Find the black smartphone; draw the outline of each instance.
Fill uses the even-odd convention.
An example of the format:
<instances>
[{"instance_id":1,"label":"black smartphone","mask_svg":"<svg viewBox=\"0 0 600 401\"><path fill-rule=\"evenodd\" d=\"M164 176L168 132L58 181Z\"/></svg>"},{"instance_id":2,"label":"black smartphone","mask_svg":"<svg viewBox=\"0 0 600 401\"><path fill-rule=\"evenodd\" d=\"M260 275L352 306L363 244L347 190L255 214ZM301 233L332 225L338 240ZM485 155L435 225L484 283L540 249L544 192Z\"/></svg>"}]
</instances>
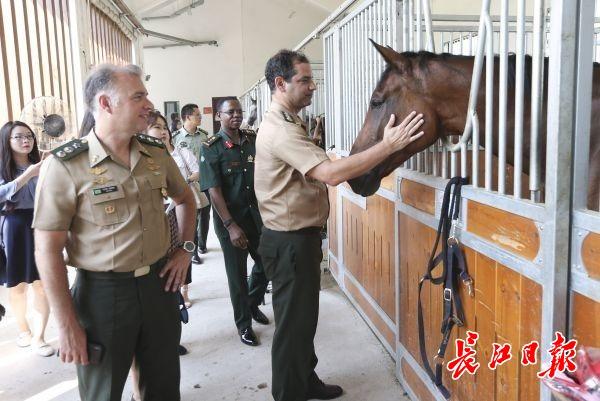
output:
<instances>
[{"instance_id":1,"label":"black smartphone","mask_svg":"<svg viewBox=\"0 0 600 401\"><path fill-rule=\"evenodd\" d=\"M100 364L102 360L104 352L104 348L101 344L90 342L88 342L87 345L88 360L90 364L95 365Z\"/></svg>"}]
</instances>

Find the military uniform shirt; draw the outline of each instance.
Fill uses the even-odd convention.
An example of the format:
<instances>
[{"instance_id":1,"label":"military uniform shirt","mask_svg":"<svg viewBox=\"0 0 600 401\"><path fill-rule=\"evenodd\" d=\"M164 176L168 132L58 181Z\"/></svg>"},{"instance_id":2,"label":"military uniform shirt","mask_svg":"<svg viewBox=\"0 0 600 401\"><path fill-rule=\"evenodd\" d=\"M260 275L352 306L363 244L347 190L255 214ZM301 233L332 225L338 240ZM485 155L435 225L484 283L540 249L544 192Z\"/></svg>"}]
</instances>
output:
<instances>
[{"instance_id":1,"label":"military uniform shirt","mask_svg":"<svg viewBox=\"0 0 600 401\"><path fill-rule=\"evenodd\" d=\"M204 143L200 164L200 170L202 178L201 189L206 190L213 187L220 187L222 191L228 209L234 221L239 221L244 217L250 215L260 227L262 224L258 210L258 206L254 190L254 180L255 136L254 132L243 130L240 134L240 145L234 144L224 131L219 131L214 138ZM220 222L217 228L217 234L229 235Z\"/></svg>"},{"instance_id":2,"label":"military uniform shirt","mask_svg":"<svg viewBox=\"0 0 600 401\"><path fill-rule=\"evenodd\" d=\"M307 172L324 161L329 159L324 150L315 145L309 137L299 117L289 112L279 103L272 101L269 111L261 122L256 144L255 191L264 225L270 229L280 231L292 231L307 227L319 227L325 225L329 212L329 204L326 184L306 176Z\"/></svg>"},{"instance_id":3,"label":"military uniform shirt","mask_svg":"<svg viewBox=\"0 0 600 401\"><path fill-rule=\"evenodd\" d=\"M208 137L208 133L206 131L199 129L193 134L189 132L183 127L177 131L173 135L173 143L175 147L186 148L191 151L198 160L200 159L202 144Z\"/></svg>"},{"instance_id":4,"label":"military uniform shirt","mask_svg":"<svg viewBox=\"0 0 600 401\"><path fill-rule=\"evenodd\" d=\"M162 144L151 144L152 139L143 140L136 138L131 139L130 168L125 167L108 153L93 131L86 138L89 149L78 153L66 161L55 155L43 163L36 193L33 228L48 231L68 231L66 250L70 265L90 271L131 271L142 266L152 264L165 255L169 246L169 230L163 204L163 197L180 195L187 185L174 161Z\"/></svg>"}]
</instances>

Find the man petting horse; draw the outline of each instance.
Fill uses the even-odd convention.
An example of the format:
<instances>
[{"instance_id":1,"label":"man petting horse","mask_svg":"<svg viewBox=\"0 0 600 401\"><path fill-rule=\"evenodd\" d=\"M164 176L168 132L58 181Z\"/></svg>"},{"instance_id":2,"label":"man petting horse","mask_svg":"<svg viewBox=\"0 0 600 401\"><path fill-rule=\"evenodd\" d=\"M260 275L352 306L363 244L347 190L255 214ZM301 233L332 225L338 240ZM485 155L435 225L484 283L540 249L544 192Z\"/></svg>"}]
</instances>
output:
<instances>
[{"instance_id":1,"label":"man petting horse","mask_svg":"<svg viewBox=\"0 0 600 401\"><path fill-rule=\"evenodd\" d=\"M326 185L337 185L351 178L364 174L389 156L422 136L423 132L414 135L423 123L422 116L413 111L398 126L394 127L395 115L390 116L381 142L365 151L339 160L330 160L324 151L312 142L298 113L311 103L313 94L316 89L309 61L302 53L282 49L267 62L265 74L272 96L271 108L261 123L256 144L255 175L255 191L264 225L259 248L267 277L273 284L273 304L276 328L272 348L272 393L275 401L303 401L309 399L331 399L339 397L343 391L340 386L324 384L314 371L318 361L314 350L314 338L317 327L320 283L320 263L322 259L320 232L328 217L329 207Z\"/></svg>"}]
</instances>

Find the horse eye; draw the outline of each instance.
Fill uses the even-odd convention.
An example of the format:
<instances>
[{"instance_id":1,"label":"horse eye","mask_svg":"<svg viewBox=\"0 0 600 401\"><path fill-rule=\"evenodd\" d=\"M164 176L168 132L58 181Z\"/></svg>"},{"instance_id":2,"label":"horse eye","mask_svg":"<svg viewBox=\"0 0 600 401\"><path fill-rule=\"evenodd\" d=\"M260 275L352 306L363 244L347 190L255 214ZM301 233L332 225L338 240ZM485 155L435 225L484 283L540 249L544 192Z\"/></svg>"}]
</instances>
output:
<instances>
[{"instance_id":1,"label":"horse eye","mask_svg":"<svg viewBox=\"0 0 600 401\"><path fill-rule=\"evenodd\" d=\"M380 106L384 103L384 100L376 99L371 99L370 103L371 107L376 108Z\"/></svg>"}]
</instances>

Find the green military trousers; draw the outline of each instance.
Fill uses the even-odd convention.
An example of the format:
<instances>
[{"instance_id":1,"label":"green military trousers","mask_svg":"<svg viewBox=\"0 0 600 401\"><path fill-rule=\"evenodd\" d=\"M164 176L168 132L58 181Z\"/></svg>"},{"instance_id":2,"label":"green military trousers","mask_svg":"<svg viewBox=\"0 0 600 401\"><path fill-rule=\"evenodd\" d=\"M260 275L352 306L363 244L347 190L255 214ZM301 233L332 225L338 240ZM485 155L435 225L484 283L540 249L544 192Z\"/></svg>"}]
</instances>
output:
<instances>
[{"instance_id":1,"label":"green military trousers","mask_svg":"<svg viewBox=\"0 0 600 401\"><path fill-rule=\"evenodd\" d=\"M314 339L318 321L320 281L320 263L322 259L320 228L311 227L293 232L281 232L263 228L259 249L265 268L266 275L272 282L273 291L272 295L275 323L275 330L272 347L272 395L276 401L305 401L310 378L314 375L317 359L314 348Z\"/></svg>"},{"instance_id":2,"label":"green military trousers","mask_svg":"<svg viewBox=\"0 0 600 401\"><path fill-rule=\"evenodd\" d=\"M238 248L233 245L219 218L215 216L215 228L223 251L230 296L234 312L234 318L237 329L240 331L252 325L251 308L257 306L263 299L268 283L264 272L263 263L257 250L259 245L260 229L250 215L235 223L244 231L248 241L247 249ZM255 262L248 280L247 278L247 263L248 253Z\"/></svg>"},{"instance_id":3,"label":"green military trousers","mask_svg":"<svg viewBox=\"0 0 600 401\"><path fill-rule=\"evenodd\" d=\"M133 274L108 272L100 273L78 270L76 281L72 289L72 295L76 312L82 326L86 332L88 342L99 344L105 349L101 363L97 365L77 366L80 397L82 401L120 401L125 383L134 357L139 371L139 384L143 401L180 400L180 369L178 349L181 332L180 314L177 293L165 291L166 277L161 279L158 275L166 260L163 259L152 265L150 273L136 278Z\"/></svg>"}]
</instances>

